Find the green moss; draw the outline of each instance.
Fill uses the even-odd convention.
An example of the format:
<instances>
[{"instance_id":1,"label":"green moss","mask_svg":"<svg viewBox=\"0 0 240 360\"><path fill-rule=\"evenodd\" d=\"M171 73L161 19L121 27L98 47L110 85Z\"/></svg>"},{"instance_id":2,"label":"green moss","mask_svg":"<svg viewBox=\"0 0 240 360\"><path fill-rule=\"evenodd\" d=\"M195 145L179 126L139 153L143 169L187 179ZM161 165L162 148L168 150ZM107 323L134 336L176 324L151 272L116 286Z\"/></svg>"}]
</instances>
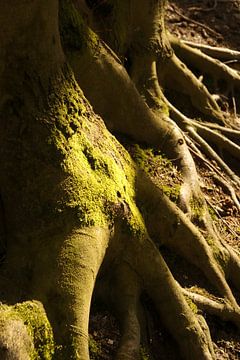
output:
<instances>
[{"instance_id":1,"label":"green moss","mask_svg":"<svg viewBox=\"0 0 240 360\"><path fill-rule=\"evenodd\" d=\"M218 218L215 211L214 210L211 206L208 206L208 211L212 219L212 220L216 221Z\"/></svg>"},{"instance_id":2,"label":"green moss","mask_svg":"<svg viewBox=\"0 0 240 360\"><path fill-rule=\"evenodd\" d=\"M187 296L186 295L185 299L192 312L195 314L198 314L198 309L195 303Z\"/></svg>"},{"instance_id":3,"label":"green moss","mask_svg":"<svg viewBox=\"0 0 240 360\"><path fill-rule=\"evenodd\" d=\"M140 348L140 360L150 360L151 358L146 349L142 346Z\"/></svg>"},{"instance_id":4,"label":"green moss","mask_svg":"<svg viewBox=\"0 0 240 360\"><path fill-rule=\"evenodd\" d=\"M171 201L176 203L179 197L180 193L181 185L175 175L177 171L176 170L170 160L167 159L160 151L149 148L141 148L137 143L132 150L131 153L135 161L139 167L147 173L158 186L162 189L163 193L169 197Z\"/></svg>"},{"instance_id":5,"label":"green moss","mask_svg":"<svg viewBox=\"0 0 240 360\"><path fill-rule=\"evenodd\" d=\"M106 139L106 132L105 135L105 141L97 146L93 146L93 144L85 133L74 135L69 142L71 149L71 154L65 161L66 170L71 172L79 185L75 187L75 192L69 205L72 207L77 206L77 210L80 222L84 225L103 225L116 216L120 216L125 203L129 209L128 221L133 231L137 231L144 226L141 216L134 203L135 195L135 191L134 187L135 181L135 171L134 164L130 161L122 158L120 163L116 162L115 156L119 157L115 139L111 138ZM93 126L92 132L95 133L96 130ZM123 212L122 217L127 216Z\"/></svg>"},{"instance_id":6,"label":"green moss","mask_svg":"<svg viewBox=\"0 0 240 360\"><path fill-rule=\"evenodd\" d=\"M177 185L171 186L164 185L163 184L162 189L165 195L167 195L170 199L172 201L176 203L178 200L179 199L181 186L179 184L175 184Z\"/></svg>"},{"instance_id":7,"label":"green moss","mask_svg":"<svg viewBox=\"0 0 240 360\"><path fill-rule=\"evenodd\" d=\"M60 158L64 179L60 186L65 189L65 196L59 204L59 212L67 208L77 218L78 226L106 226L117 217L123 219L131 233L138 236L146 231L142 216L135 203L135 182L136 170L135 165L128 153L107 130L103 122L95 115L85 99L80 89L75 89L71 84L74 80L69 77L69 82L63 83L61 92L58 88L58 96L49 100L49 107L51 111L51 115L55 120L51 125L50 137L47 141L49 148L48 153Z\"/></svg>"},{"instance_id":8,"label":"green moss","mask_svg":"<svg viewBox=\"0 0 240 360\"><path fill-rule=\"evenodd\" d=\"M68 0L64 0L60 2L60 8L59 12L60 16L59 23L60 21L60 31L61 37L63 44L66 49L77 50L82 52L88 48L91 49L98 49L99 40L98 36L86 25L83 19L80 14L76 9L72 2Z\"/></svg>"},{"instance_id":9,"label":"green moss","mask_svg":"<svg viewBox=\"0 0 240 360\"><path fill-rule=\"evenodd\" d=\"M15 305L14 309L22 319L27 327L29 333L33 340L34 346L34 351L31 358L36 359L48 360L52 359L54 352L54 347L53 334L52 329L43 308L39 303L33 301L31 302L27 302L20 304Z\"/></svg>"},{"instance_id":10,"label":"green moss","mask_svg":"<svg viewBox=\"0 0 240 360\"><path fill-rule=\"evenodd\" d=\"M102 354L102 350L100 345L94 339L90 334L89 336L89 347L90 359L93 360L98 360Z\"/></svg>"},{"instance_id":11,"label":"green moss","mask_svg":"<svg viewBox=\"0 0 240 360\"><path fill-rule=\"evenodd\" d=\"M166 167L170 169L174 168L171 162L171 161L167 159L165 155L161 153L161 151L150 148L144 148L140 147L137 143L133 147L132 152L131 152L135 161L136 161L137 165L147 172L151 171L152 168L154 164L159 167L160 166Z\"/></svg>"},{"instance_id":12,"label":"green moss","mask_svg":"<svg viewBox=\"0 0 240 360\"><path fill-rule=\"evenodd\" d=\"M193 217L194 218L197 220L201 220L202 217L205 211L205 205L201 199L199 198L192 198L190 202L190 205Z\"/></svg>"},{"instance_id":13,"label":"green moss","mask_svg":"<svg viewBox=\"0 0 240 360\"><path fill-rule=\"evenodd\" d=\"M29 335L34 345L34 348L31 354L29 354L31 359L35 359L48 360L52 359L54 352L54 347L53 332L44 310L41 304L37 302L33 301L28 301L11 306L3 305L0 306L0 318L7 320L21 320L26 326Z\"/></svg>"},{"instance_id":14,"label":"green moss","mask_svg":"<svg viewBox=\"0 0 240 360\"><path fill-rule=\"evenodd\" d=\"M213 249L213 251L214 257L220 266L223 271L224 274L226 270L227 270L229 262L228 256L221 251L216 245Z\"/></svg>"}]
</instances>

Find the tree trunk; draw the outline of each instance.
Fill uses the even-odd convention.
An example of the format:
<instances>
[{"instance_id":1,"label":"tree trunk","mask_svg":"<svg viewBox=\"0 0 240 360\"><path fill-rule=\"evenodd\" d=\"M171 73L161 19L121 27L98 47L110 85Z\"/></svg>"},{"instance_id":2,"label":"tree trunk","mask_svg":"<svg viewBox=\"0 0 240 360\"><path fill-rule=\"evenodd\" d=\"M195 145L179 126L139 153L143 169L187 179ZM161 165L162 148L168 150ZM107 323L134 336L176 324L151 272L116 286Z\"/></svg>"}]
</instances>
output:
<instances>
[{"instance_id":1,"label":"tree trunk","mask_svg":"<svg viewBox=\"0 0 240 360\"><path fill-rule=\"evenodd\" d=\"M88 326L92 295L96 282L107 286L102 295L107 304L111 302L120 321L122 336L116 356L118 360L138 358L143 324L140 315L143 311L140 298L145 290L154 303L159 315L177 343L184 359L215 359L214 352L207 325L196 309L202 307L240 326L240 311L227 280L232 280L239 289L240 268L238 255L221 241L210 219L207 206L200 189L196 168L183 134L179 127L168 117L170 112L192 134L200 128L175 109L165 97L160 83L173 68L178 72L181 86L189 79L197 94L205 99L201 108L209 103L208 111L217 116L219 109L206 89L201 87L189 70L179 72L180 63L174 54L164 26L164 1L87 1L60 1L60 14L57 0L16 1L10 5L0 0L1 8L0 21L1 25L0 42L2 53L0 61L0 88L1 92L0 113L0 217L0 234L7 256L1 267L1 300L12 306L0 308L0 324L10 335L18 328L23 341L11 341L2 359L32 358L34 352L39 354L39 342L37 336L27 337L25 324L31 329L49 326L42 304L53 329L56 359L89 359L88 340ZM159 244L171 249L199 268L222 298L222 302L206 299L181 287L174 278L158 248ZM164 187L142 167L146 158L151 165L159 156L159 149L165 153L181 171L178 204L174 204L164 193ZM157 153L139 148L141 156L135 156L135 161L109 130L129 136L124 141L131 151L131 140L155 146ZM44 322L36 325L35 318L27 320L21 314L21 305L11 305L35 298L33 313L43 313ZM51 331L43 346L48 350L37 355L44 360L53 358ZM6 348L6 337L0 335L0 349Z\"/></svg>"}]
</instances>

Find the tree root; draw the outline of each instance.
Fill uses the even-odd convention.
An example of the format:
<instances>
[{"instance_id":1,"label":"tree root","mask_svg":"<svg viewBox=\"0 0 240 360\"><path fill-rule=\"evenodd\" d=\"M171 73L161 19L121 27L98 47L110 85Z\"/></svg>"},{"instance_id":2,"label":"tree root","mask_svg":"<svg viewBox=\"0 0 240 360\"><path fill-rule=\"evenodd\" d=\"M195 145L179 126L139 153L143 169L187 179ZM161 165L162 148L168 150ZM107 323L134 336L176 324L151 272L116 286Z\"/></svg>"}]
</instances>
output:
<instances>
[{"instance_id":1,"label":"tree root","mask_svg":"<svg viewBox=\"0 0 240 360\"><path fill-rule=\"evenodd\" d=\"M211 176L228 192L231 197L233 202L238 210L239 212L240 210L240 202L239 204L238 198L234 189L228 181L224 179L222 173L207 159L203 156L201 152L195 145L190 138L186 136L186 140L191 152L192 152L194 156L195 156L202 161L205 166L211 171Z\"/></svg>"},{"instance_id":2,"label":"tree root","mask_svg":"<svg viewBox=\"0 0 240 360\"><path fill-rule=\"evenodd\" d=\"M98 113L105 119L109 129L129 135L136 140L150 144L160 149L174 162L178 165L183 177L180 205L186 214L164 196L161 190L141 173L136 173L136 200L139 206L144 203L144 216L147 232L138 236L128 237L121 229L115 232L110 242L121 245L117 256L122 262L117 264L113 278L115 283L115 306L121 320L122 337L116 359L134 359L137 355L140 343L139 294L145 289L153 301L165 325L176 339L185 359L196 358L210 360L214 359L212 344L207 326L203 319L193 314L180 288L152 239L170 248L198 267L215 288L228 306L229 313L239 313L238 305L227 280L237 283L240 275L239 257L222 243L210 222L206 203L201 193L195 164L184 138L184 134L179 127L188 132L212 158L216 160L233 180L239 184L239 179L204 139L211 136L212 141L223 147L228 147L232 153L239 155L239 146L212 130L186 118L164 99L157 72L158 60L155 52L147 51L144 55L136 51L128 54L131 64L128 69L131 78L111 51L99 41L97 49L90 46L83 53L76 51L68 51L66 45L66 52L80 85ZM172 57L169 68L173 67L178 75L183 90L190 78L190 89L185 90L188 94L193 93L202 100L199 108L210 114L215 114L215 118L221 119L219 107L209 92L186 68L182 70L182 65L176 57ZM235 71L201 54L198 58L196 66L202 68L208 63L206 70L211 73L217 69L216 76L229 82L229 88L240 85L240 77ZM90 297L88 293L84 310L89 310ZM186 52L193 52L192 59L198 55L188 46ZM166 115L168 106L175 122ZM87 360L86 341L84 341L84 355ZM186 44L182 46L184 50L180 57L184 58ZM84 317L84 335L87 328ZM174 49L183 45L173 44ZM92 83L88 80L91 73Z\"/></svg>"},{"instance_id":3,"label":"tree root","mask_svg":"<svg viewBox=\"0 0 240 360\"><path fill-rule=\"evenodd\" d=\"M193 73L187 68L185 64L178 59L174 53L166 62L164 65L164 69L160 64L158 67L158 77L162 85L165 83L167 88L173 89L183 93L189 96L194 107L200 111L204 114L209 116L220 124L224 123L223 115L217 103L214 98L200 80L195 77ZM162 76L164 79L162 80Z\"/></svg>"},{"instance_id":4,"label":"tree root","mask_svg":"<svg viewBox=\"0 0 240 360\"><path fill-rule=\"evenodd\" d=\"M191 311L182 295L179 287L175 281L161 256L150 240L145 239L138 245L134 244L132 255L129 260L131 265L135 268L143 282L143 285L153 300L160 315L168 329L169 329L177 341L184 357L184 359L191 359L193 352L197 358L198 357L202 359L213 359L211 352L211 344L209 344L204 332L196 318ZM142 250L147 256L142 258Z\"/></svg>"},{"instance_id":5,"label":"tree root","mask_svg":"<svg viewBox=\"0 0 240 360\"><path fill-rule=\"evenodd\" d=\"M239 143L240 141L240 131L234 129L221 126L215 123L212 123L204 122L204 127L216 130L219 133L221 133L228 138L235 141L237 143ZM195 123L200 123L195 120L191 120Z\"/></svg>"},{"instance_id":6,"label":"tree root","mask_svg":"<svg viewBox=\"0 0 240 360\"><path fill-rule=\"evenodd\" d=\"M122 335L115 358L117 360L135 360L139 358L139 354L141 333L139 317L139 311L140 303L139 305L140 289L139 278L132 268L131 269L127 263L122 263L117 266L114 272L114 276L112 277L110 286L111 290L111 298L117 317L119 321Z\"/></svg>"},{"instance_id":7,"label":"tree root","mask_svg":"<svg viewBox=\"0 0 240 360\"><path fill-rule=\"evenodd\" d=\"M211 298L204 296L192 291L193 290L182 289L183 294L193 301L194 303L198 308L206 313L217 316L222 320L225 321L230 321L235 324L239 329L240 327L240 311L235 310L225 302L224 302L220 299L212 300Z\"/></svg>"},{"instance_id":8,"label":"tree root","mask_svg":"<svg viewBox=\"0 0 240 360\"><path fill-rule=\"evenodd\" d=\"M171 36L170 37L172 46L174 50L181 60L194 67L200 70L202 74L206 74L211 75L215 82L217 88L218 81L224 80L225 84L224 89L226 93L230 93L234 88L239 90L240 86L240 77L239 73L220 61L213 58L203 53L199 50L191 47L185 44L176 38Z\"/></svg>"},{"instance_id":9,"label":"tree root","mask_svg":"<svg viewBox=\"0 0 240 360\"><path fill-rule=\"evenodd\" d=\"M166 99L166 101L171 111L173 118L182 129L190 134L193 139L198 143L202 150L204 152L212 159L216 161L219 165L226 173L236 184L240 184L240 181L238 177L221 158L205 140L202 136L206 137L206 139L211 141L217 145L221 145L225 149L229 151L235 157L239 158L240 152L240 147L233 142L229 140L225 137L210 129L208 129L202 125L188 118L184 115L177 109ZM201 135L198 134L199 131Z\"/></svg>"},{"instance_id":10,"label":"tree root","mask_svg":"<svg viewBox=\"0 0 240 360\"><path fill-rule=\"evenodd\" d=\"M182 43L193 48L199 49L203 53L209 56L222 61L227 62L236 61L236 62L240 61L240 52L238 51L227 48L221 47L210 46L205 44L195 43L190 41L182 40Z\"/></svg>"},{"instance_id":11,"label":"tree root","mask_svg":"<svg viewBox=\"0 0 240 360\"><path fill-rule=\"evenodd\" d=\"M235 205L239 212L240 212L240 204L238 198L234 189L229 182L225 180L221 177L214 173L212 175L214 179L217 182L228 192L231 197Z\"/></svg>"},{"instance_id":12,"label":"tree root","mask_svg":"<svg viewBox=\"0 0 240 360\"><path fill-rule=\"evenodd\" d=\"M151 204L151 212L146 220L147 224L151 224L148 230L151 237L158 240L162 244L172 249L199 268L205 275L213 285L220 293L224 297L231 303L233 307L238 307L236 301L228 284L227 283L221 268L215 259L224 259L224 262L229 263L229 253L224 248L216 237L210 239L210 246L200 232L186 216L160 192L158 188L152 184L146 185L146 181L142 184L140 179L138 185L141 196L141 199L145 199L146 206L150 206L149 201ZM161 226L164 222L165 227Z\"/></svg>"}]
</instances>

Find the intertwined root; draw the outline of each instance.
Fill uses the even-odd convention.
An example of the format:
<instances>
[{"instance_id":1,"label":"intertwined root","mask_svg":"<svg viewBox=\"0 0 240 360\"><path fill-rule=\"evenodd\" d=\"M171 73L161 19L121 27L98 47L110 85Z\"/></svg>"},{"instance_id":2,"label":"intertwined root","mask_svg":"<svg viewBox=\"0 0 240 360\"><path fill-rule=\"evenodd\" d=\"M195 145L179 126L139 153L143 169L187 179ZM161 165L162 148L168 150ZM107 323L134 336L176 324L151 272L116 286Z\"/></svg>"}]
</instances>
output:
<instances>
[{"instance_id":1,"label":"intertwined root","mask_svg":"<svg viewBox=\"0 0 240 360\"><path fill-rule=\"evenodd\" d=\"M207 359L214 359L214 355L211 341L206 324L192 312L182 292L180 287L174 279L164 260L155 246L149 238L147 237L140 239L128 239L130 245L125 250L125 261L121 263L113 270L109 280L111 299L115 309L117 316L120 320L122 336L116 357L118 360L129 359L137 359L139 355L140 339L145 330L144 327L143 314L139 298L142 291L145 290L153 300L157 310L163 322L177 342L184 358L185 359L191 359L193 353L196 358ZM109 306L109 297L107 294L107 303Z\"/></svg>"},{"instance_id":2,"label":"intertwined root","mask_svg":"<svg viewBox=\"0 0 240 360\"><path fill-rule=\"evenodd\" d=\"M218 60L218 58L221 58L221 54L217 56L217 58L210 56L198 49L188 45L173 37L170 37L172 46L176 54L180 57L182 61L200 71L202 75L206 75L210 76L213 80L213 84L216 90L221 91L226 95L232 95L234 90L239 92L240 82L240 77L239 72L233 69L224 63ZM234 53L229 51L230 53L229 57L232 61L235 55L235 60L239 60L239 52ZM226 50L224 55L226 56L227 50Z\"/></svg>"},{"instance_id":3,"label":"intertwined root","mask_svg":"<svg viewBox=\"0 0 240 360\"><path fill-rule=\"evenodd\" d=\"M185 214L165 196L147 177L139 176L136 183L139 201L144 203L147 209L152 208L145 217L146 224L150 235L159 242L198 267L217 291L218 296L201 292L199 288L183 288L177 283L155 244L151 240L148 235L138 238L129 238L123 233L115 233L116 237L121 238L124 244L124 250L118 258L122 259L112 269L111 275L107 271L108 285L108 292L104 289L107 306L110 298L120 323L122 336L116 359L136 359L138 355L141 336L144 332L143 312L140 301L140 294L144 290L154 302L157 310L163 322L179 345L184 359L192 359L192 356L203 359L215 359L212 343L208 327L204 319L200 315L201 311L217 316L224 321L230 321L240 327L240 309L230 288L227 280L231 281L234 285L239 287L240 279L239 257L235 252L223 244L215 237L209 245L198 229L192 223ZM218 261L218 260L225 260L223 269ZM114 245L116 240L112 239Z\"/></svg>"},{"instance_id":4,"label":"intertwined root","mask_svg":"<svg viewBox=\"0 0 240 360\"><path fill-rule=\"evenodd\" d=\"M236 188L240 181L230 162L221 156L223 151L238 159L240 158L239 135L236 118L232 127L230 121L221 110L221 105L202 82L184 63L191 68L197 68L204 75L205 71L213 77L214 93L221 88L234 99L233 91L239 91L239 74L225 65L190 47L171 38L171 45L176 54L164 59L158 59L156 54L136 52L119 55L131 58L131 63L127 72L113 53L100 42L97 51L88 48L84 54L75 52L74 56L68 56L80 85L96 110L104 118L109 128L160 149L176 164L182 175L183 181L180 192L179 207L171 203L156 186L141 174L136 176L137 201L147 208L144 218L148 233L144 238L130 238L124 241L124 251L118 256L121 260L114 271L111 287L114 294L116 312L121 319L122 337L117 355L118 359L126 358L133 359L138 352L142 322L139 295L144 289L153 300L163 321L179 344L185 359L197 358L202 359L214 359L212 344L206 324L188 305L189 299L204 311L216 314L225 320L230 320L239 326L239 308L228 281L232 282L236 287L240 282L240 265L239 257L221 241L218 234L211 221L206 202L201 192L199 178L191 152L203 160L227 187L239 209L239 201ZM182 289L173 277L158 249L149 236L187 259L201 270L217 292L218 297L206 297L189 289ZM190 97L194 106L210 120L204 123L188 118L166 99L163 88L177 85L177 89ZM86 68L86 62L91 76L91 83ZM222 171L210 161L214 159ZM234 101L234 116L238 104ZM196 203L199 207L196 215ZM120 238L127 235L118 234ZM229 124L229 128L222 125Z\"/></svg>"}]
</instances>

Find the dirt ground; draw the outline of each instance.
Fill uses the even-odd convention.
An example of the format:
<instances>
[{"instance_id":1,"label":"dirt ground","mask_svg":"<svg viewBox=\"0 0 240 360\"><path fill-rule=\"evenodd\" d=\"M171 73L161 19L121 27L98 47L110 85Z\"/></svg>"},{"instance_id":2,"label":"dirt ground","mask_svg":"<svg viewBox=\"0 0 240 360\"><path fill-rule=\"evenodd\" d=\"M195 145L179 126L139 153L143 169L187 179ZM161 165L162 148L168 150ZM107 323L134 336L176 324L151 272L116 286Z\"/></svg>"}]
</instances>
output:
<instances>
[{"instance_id":1,"label":"dirt ground","mask_svg":"<svg viewBox=\"0 0 240 360\"><path fill-rule=\"evenodd\" d=\"M240 51L240 0L176 0L169 2L167 9L166 22L168 30L173 34L182 39L202 44L221 47L226 47ZM240 250L240 216L231 199L227 190L214 179L210 170L202 160L194 157L201 177L201 186L207 200L213 220L224 238L232 246ZM96 309L90 318L91 354L92 360L112 360L120 338L120 331L116 319L106 311L102 309ZM145 296L144 301L147 315L147 331L151 341L146 346L147 352L142 348L142 360L179 360L178 352L175 344L157 317L150 299ZM214 344L217 360L235 360L240 359L240 333L231 323L222 323L217 318L206 316ZM194 286L200 275L197 269L192 269L190 278L184 271L186 265L183 259L177 260L178 266L174 266L175 262L174 255L165 249L161 250L176 278L183 285ZM203 283L202 287L208 287L207 283ZM201 287L201 281L197 285ZM233 64L239 66L240 70L240 64Z\"/></svg>"},{"instance_id":2,"label":"dirt ground","mask_svg":"<svg viewBox=\"0 0 240 360\"><path fill-rule=\"evenodd\" d=\"M174 1L169 1L167 14L166 15L166 21L169 31L180 38L198 43L216 46L224 46L240 51L240 0L197 0L193 1L189 0L176 0Z\"/></svg>"}]
</instances>

